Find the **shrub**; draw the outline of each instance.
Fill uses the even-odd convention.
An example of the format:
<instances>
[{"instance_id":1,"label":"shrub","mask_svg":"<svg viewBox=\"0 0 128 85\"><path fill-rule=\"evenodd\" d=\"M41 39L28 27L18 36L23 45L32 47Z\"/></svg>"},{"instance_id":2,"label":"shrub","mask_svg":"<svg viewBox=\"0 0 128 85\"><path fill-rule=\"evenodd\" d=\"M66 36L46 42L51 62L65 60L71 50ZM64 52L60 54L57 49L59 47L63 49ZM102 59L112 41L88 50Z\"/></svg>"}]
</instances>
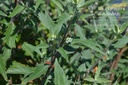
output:
<instances>
[{"instance_id":1,"label":"shrub","mask_svg":"<svg viewBox=\"0 0 128 85\"><path fill-rule=\"evenodd\" d=\"M102 0L29 0L7 0L3 1L0 1L0 61L0 84L4 85L6 84L10 85L15 84L27 85L25 84L34 85L88 85L92 84L97 85L126 85L128 77L128 67L127 69L128 61L127 51L128 35L127 31L128 21L123 16L127 17L127 13L124 9L127 9L127 6L115 12L111 10L104 10L112 7L108 5L108 1ZM119 15L115 16L113 15L119 13Z\"/></svg>"}]
</instances>

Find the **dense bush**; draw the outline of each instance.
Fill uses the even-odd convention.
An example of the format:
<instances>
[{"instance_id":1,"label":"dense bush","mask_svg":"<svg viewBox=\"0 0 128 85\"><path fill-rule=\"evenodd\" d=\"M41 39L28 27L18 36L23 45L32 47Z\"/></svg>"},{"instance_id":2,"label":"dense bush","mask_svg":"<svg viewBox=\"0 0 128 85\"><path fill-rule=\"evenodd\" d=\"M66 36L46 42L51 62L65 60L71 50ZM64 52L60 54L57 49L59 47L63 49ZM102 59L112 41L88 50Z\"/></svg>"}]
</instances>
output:
<instances>
[{"instance_id":1,"label":"dense bush","mask_svg":"<svg viewBox=\"0 0 128 85\"><path fill-rule=\"evenodd\" d=\"M128 84L128 48L127 44L128 42L128 35L127 30L128 22L126 17L127 17L128 12L124 9L128 9L127 3L117 4L116 5L108 4L108 0L1 0L0 3L0 65L0 85L19 85L17 84L25 85L112 85L124 85ZM118 11L113 10L114 8L119 9Z\"/></svg>"}]
</instances>

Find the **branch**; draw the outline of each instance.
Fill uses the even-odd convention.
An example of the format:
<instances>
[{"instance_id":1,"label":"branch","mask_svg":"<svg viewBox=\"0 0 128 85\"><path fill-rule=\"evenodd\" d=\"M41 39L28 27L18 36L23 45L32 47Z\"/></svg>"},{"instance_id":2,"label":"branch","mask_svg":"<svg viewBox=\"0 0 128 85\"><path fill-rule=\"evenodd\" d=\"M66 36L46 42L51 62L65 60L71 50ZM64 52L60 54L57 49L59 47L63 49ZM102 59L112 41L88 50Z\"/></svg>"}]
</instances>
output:
<instances>
[{"instance_id":1,"label":"branch","mask_svg":"<svg viewBox=\"0 0 128 85\"><path fill-rule=\"evenodd\" d=\"M111 72L114 68L115 71L118 65L118 63L122 55L128 48L128 46L125 47L120 49L118 53L111 66L110 70ZM109 85L112 85L113 80L115 75L113 72L110 76L111 84Z\"/></svg>"},{"instance_id":2,"label":"branch","mask_svg":"<svg viewBox=\"0 0 128 85\"><path fill-rule=\"evenodd\" d=\"M86 79L88 75L91 71L92 70L93 70L100 60L104 58L103 57L102 55L92 66L92 67L87 70L85 76Z\"/></svg>"},{"instance_id":3,"label":"branch","mask_svg":"<svg viewBox=\"0 0 128 85\"><path fill-rule=\"evenodd\" d=\"M75 17L78 17L76 13L75 16L70 20L68 25L66 29L66 31L63 36L62 40L59 45L59 47L63 47L63 45L65 42L69 29L71 26L71 24L74 24L76 22L77 18ZM46 73L46 76L45 74L42 82L40 83L43 84L45 83L45 81L50 73L51 71L52 73L53 69L52 67L55 61L55 60L59 54L59 52L55 51L55 52L52 57L51 60L51 64L48 69Z\"/></svg>"},{"instance_id":4,"label":"branch","mask_svg":"<svg viewBox=\"0 0 128 85\"><path fill-rule=\"evenodd\" d=\"M55 59L59 54L56 50L54 55L53 53L53 55L51 59L51 64L48 69L45 76L44 77L42 82L40 83L43 84L45 83L45 81L50 73L53 69L54 68L52 68L55 61ZM66 37L67 34L70 26L71 20L70 23L69 23L65 33L63 36L63 38L59 46L60 47L62 47L65 41Z\"/></svg>"}]
</instances>

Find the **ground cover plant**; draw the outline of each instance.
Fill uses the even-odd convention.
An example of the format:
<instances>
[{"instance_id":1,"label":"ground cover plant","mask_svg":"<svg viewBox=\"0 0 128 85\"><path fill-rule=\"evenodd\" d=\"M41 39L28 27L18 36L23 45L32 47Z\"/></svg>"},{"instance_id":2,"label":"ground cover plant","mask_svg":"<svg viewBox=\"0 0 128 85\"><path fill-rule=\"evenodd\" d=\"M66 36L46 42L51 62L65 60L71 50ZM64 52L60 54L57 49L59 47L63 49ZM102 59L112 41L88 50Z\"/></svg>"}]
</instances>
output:
<instances>
[{"instance_id":1,"label":"ground cover plant","mask_svg":"<svg viewBox=\"0 0 128 85\"><path fill-rule=\"evenodd\" d=\"M128 11L127 2L122 0L122 3L118 3L113 5L110 0L1 0L0 3L0 85L127 85L128 83L128 29L127 31L128 23L128 17L127 19Z\"/></svg>"}]
</instances>

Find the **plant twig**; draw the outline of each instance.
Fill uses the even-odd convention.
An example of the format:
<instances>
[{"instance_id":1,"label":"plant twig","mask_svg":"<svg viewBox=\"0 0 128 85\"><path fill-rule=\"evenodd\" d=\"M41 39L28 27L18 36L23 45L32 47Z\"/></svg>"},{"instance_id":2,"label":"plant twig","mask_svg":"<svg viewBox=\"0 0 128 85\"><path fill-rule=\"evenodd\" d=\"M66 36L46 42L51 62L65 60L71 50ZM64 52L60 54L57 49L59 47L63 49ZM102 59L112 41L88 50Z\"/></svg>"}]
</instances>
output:
<instances>
[{"instance_id":1,"label":"plant twig","mask_svg":"<svg viewBox=\"0 0 128 85\"><path fill-rule=\"evenodd\" d=\"M55 59L59 54L56 50L55 55L54 53L51 59L51 64L48 69L46 73L46 74L43 79L45 79L41 82L43 84L45 83L43 81L45 81L47 78L49 74L52 70L53 68L52 67L55 61ZM71 23L72 20L71 19L66 30L65 35L64 33L63 38L59 46L60 47L62 47L65 41L66 37L67 34L70 27Z\"/></svg>"},{"instance_id":2,"label":"plant twig","mask_svg":"<svg viewBox=\"0 0 128 85\"><path fill-rule=\"evenodd\" d=\"M119 50L119 51L111 66L110 70L111 72L114 68L115 71L118 65L118 63L122 55L128 48L128 46L125 47L120 49ZM109 85L112 85L113 80L115 75L113 72L110 76L110 77L111 84Z\"/></svg>"},{"instance_id":3,"label":"plant twig","mask_svg":"<svg viewBox=\"0 0 128 85\"><path fill-rule=\"evenodd\" d=\"M92 71L90 70L93 70L100 60L104 58L103 57L102 55L92 66L92 67L87 70L85 76L85 78L87 78L89 73Z\"/></svg>"},{"instance_id":4,"label":"plant twig","mask_svg":"<svg viewBox=\"0 0 128 85\"><path fill-rule=\"evenodd\" d=\"M53 55L51 59L51 64L48 69L45 75L44 76L43 81L40 83L42 84L46 83L44 82L47 78L51 71L53 71L53 68L52 67L55 61L55 60L59 54L59 52L55 51L55 53ZM63 36L62 40L59 45L59 47L63 47L63 45L65 42L69 29L69 28L72 26L70 25L75 23L75 21L74 18L76 18L77 14L69 21L68 27L67 25L66 31ZM74 22L74 23L71 23L73 22Z\"/></svg>"}]
</instances>

